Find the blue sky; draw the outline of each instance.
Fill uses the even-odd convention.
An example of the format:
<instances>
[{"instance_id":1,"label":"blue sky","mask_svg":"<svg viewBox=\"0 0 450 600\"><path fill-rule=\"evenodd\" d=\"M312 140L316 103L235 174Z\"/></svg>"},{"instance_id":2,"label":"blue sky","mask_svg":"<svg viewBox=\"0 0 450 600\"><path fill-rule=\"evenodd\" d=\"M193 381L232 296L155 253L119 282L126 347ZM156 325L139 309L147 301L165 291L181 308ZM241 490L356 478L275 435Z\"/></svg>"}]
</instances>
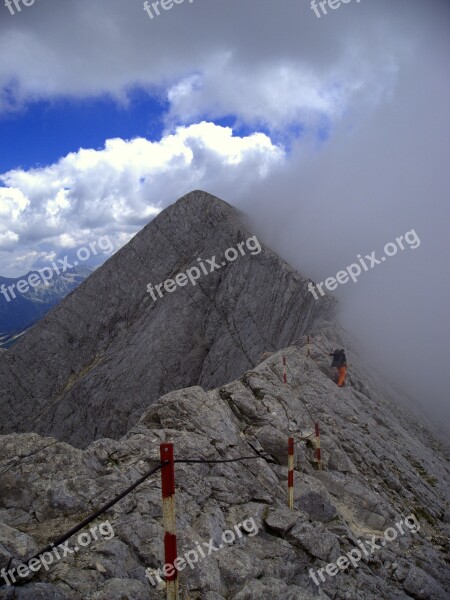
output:
<instances>
[{"instance_id":1,"label":"blue sky","mask_svg":"<svg viewBox=\"0 0 450 600\"><path fill-rule=\"evenodd\" d=\"M164 127L163 118L168 103L142 90L136 89L129 95L129 101L125 106L118 104L116 99L109 96L79 100L67 98L32 102L17 112L9 113L0 116L0 173L19 167L27 169L51 164L63 156L80 148L98 148L103 146L106 139L116 137L127 139L142 136L154 140L160 138Z\"/></svg>"},{"instance_id":2,"label":"blue sky","mask_svg":"<svg viewBox=\"0 0 450 600\"><path fill-rule=\"evenodd\" d=\"M19 168L27 170L52 164L70 152L75 152L82 148L102 149L106 139L118 137L129 140L140 136L153 141L161 139L165 128L164 119L170 105L167 100L144 89L136 88L131 92L127 91L127 100L125 104L118 103L116 98L109 95L81 100L68 98L62 99L33 101L27 104L20 110L0 115L0 173ZM266 124L261 122L254 125L248 125L239 121L237 115L227 115L213 120L215 124L225 127L232 127L235 135L244 137L256 132L262 132L270 136L275 143L282 143L288 149L292 141L302 136L303 128L301 123L292 124L280 131L270 131ZM324 117L322 123L317 126L317 139L324 142L330 136L330 120ZM192 124L196 119L187 119L184 124ZM199 120L208 119L207 115L200 115Z\"/></svg>"}]
</instances>

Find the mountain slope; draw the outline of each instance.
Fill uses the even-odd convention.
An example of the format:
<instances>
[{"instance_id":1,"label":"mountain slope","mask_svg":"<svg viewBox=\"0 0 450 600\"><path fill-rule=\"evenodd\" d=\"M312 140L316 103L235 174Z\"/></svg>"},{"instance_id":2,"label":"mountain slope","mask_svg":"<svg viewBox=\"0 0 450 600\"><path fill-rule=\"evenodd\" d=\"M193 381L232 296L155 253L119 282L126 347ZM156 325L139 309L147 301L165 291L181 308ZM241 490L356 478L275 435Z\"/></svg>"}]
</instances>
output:
<instances>
[{"instance_id":1,"label":"mountain slope","mask_svg":"<svg viewBox=\"0 0 450 600\"><path fill-rule=\"evenodd\" d=\"M30 549L44 544L85 517L87 512L111 498L159 461L159 443L169 440L174 442L176 458L215 460L255 455L255 450L273 457L275 465L263 459L225 464L176 464L179 557L211 538L218 548L222 533L253 517L258 535L246 535L179 573L182 595L189 585L189 600L406 600L445 600L450 592L446 548L449 530L447 455L434 437L391 401L354 352L348 349L351 376L347 387L339 388L333 383L329 359L316 346L328 351L343 341L339 334L329 325L307 350L306 338L273 355L235 381L208 392L197 386L172 392L154 402L128 434L119 441L105 439L94 442L85 451L33 434L0 436L0 521L9 526L4 556L14 557L19 540ZM151 587L144 570L161 568L164 562L159 475L148 480L101 518L110 520L116 535L112 540L101 540L50 567L49 572L39 572L32 582L15 590L17 600L33 598L67 600L163 599L166 593ZM296 438L295 483L295 510L287 510L287 435ZM360 560L321 582L317 570L362 547L367 551ZM324 470L318 472L310 432L316 419L321 424ZM282 356L287 357L288 383L282 383ZM411 527L396 528L396 524L410 516ZM398 531L395 540L387 541L388 527ZM322 585L318 586L310 575L311 571Z\"/></svg>"},{"instance_id":2,"label":"mountain slope","mask_svg":"<svg viewBox=\"0 0 450 600\"><path fill-rule=\"evenodd\" d=\"M232 262L222 260L227 248L236 248L250 237L230 205L206 193L197 191L189 194L165 210L24 336L7 353L0 353L0 404L3 414L0 433L34 431L82 446L97 438L122 436L138 420L144 409L164 393L187 386L200 385L207 389L227 383L255 364L262 352L281 348L313 329L333 313L334 300L328 296L317 303L307 289L307 281L267 248L258 253L247 250ZM211 260L214 255L220 268L198 278L195 285L188 284L154 299L146 289L148 283L156 285L200 264L197 259Z\"/></svg>"}]
</instances>

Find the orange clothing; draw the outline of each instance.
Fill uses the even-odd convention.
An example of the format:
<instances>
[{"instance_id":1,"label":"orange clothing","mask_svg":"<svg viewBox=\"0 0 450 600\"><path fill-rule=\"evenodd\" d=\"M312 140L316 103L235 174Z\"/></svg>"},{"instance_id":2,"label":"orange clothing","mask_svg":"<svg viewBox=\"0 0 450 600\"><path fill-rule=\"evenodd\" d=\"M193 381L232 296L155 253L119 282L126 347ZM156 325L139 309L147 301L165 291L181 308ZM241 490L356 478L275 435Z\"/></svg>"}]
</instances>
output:
<instances>
[{"instance_id":1,"label":"orange clothing","mask_svg":"<svg viewBox=\"0 0 450 600\"><path fill-rule=\"evenodd\" d=\"M346 366L341 366L339 369L339 374L338 387L342 387L344 385L346 376L347 368Z\"/></svg>"}]
</instances>

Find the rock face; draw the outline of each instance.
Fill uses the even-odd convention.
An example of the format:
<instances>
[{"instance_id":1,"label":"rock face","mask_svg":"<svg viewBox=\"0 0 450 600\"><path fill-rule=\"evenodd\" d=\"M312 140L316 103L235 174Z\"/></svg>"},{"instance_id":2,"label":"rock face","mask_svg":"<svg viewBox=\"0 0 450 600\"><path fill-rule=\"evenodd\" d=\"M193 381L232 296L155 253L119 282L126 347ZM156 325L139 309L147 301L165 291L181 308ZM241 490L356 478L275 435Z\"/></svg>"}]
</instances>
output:
<instances>
[{"instance_id":1,"label":"rock face","mask_svg":"<svg viewBox=\"0 0 450 600\"><path fill-rule=\"evenodd\" d=\"M311 600L315 599L398 600L417 599L444 600L450 596L445 546L448 538L448 507L445 496L448 477L444 451L424 429L388 400L385 391L366 374L356 354L347 349L351 373L348 387L338 388L333 381L328 358L312 345L309 354L304 337L296 345L274 354L236 380L209 392L197 386L168 393L149 406L135 426L120 440L100 439L81 450L36 434L15 434L0 436L0 567L16 565L124 489L159 461L159 443L169 440L174 443L176 459L218 460L260 454L274 458L215 464L176 464L176 490L179 557L211 541L219 549L180 572L181 600ZM0 598L59 600L165 599L165 591L152 586L146 575L164 566L160 474L153 476L96 521L108 520L115 534L96 541L39 572L25 586L0 588ZM287 436L296 438L295 510L287 509ZM310 433L316 420L321 424L324 469L318 472ZM357 557L362 543L367 552L333 576L322 570L323 582L317 572L346 555ZM315 339L322 349L331 349L339 339L325 335ZM224 534L248 523L232 544ZM288 384L282 383L282 357L287 356Z\"/></svg>"},{"instance_id":2,"label":"rock face","mask_svg":"<svg viewBox=\"0 0 450 600\"><path fill-rule=\"evenodd\" d=\"M358 356L352 341L332 322L334 303L328 296L316 302L307 289L307 282L267 248L221 265L224 251L253 237L242 227L232 207L202 192L194 192L165 211L22 338L12 350L0 354L0 408L2 412L0 443L0 600L164 600L166 584L154 574L164 563L161 485L158 472L68 542L68 551L15 586L9 573L140 478L147 470L159 464L159 444L173 441L177 460L204 461L176 464L178 555L192 560L180 573L181 600L444 600L449 597L448 556L448 471L446 450L394 400L396 394L375 379ZM221 268L154 301L146 289L147 283L157 284L215 256ZM344 345L349 365L347 385L339 389L334 382L328 351ZM296 439L294 511L287 508L287 437ZM320 423L323 469L319 471L314 455L314 423ZM257 458L233 462L205 462L252 456ZM283 383L283 356L287 361L287 383Z\"/></svg>"},{"instance_id":3,"label":"rock face","mask_svg":"<svg viewBox=\"0 0 450 600\"><path fill-rule=\"evenodd\" d=\"M328 296L317 303L307 289L307 281L267 248L257 252L256 243L243 244L235 261L225 261L224 252L253 237L242 225L234 209L224 202L203 192L192 192L165 210L33 328L8 352L0 354L0 407L2 411L0 433L35 431L83 447L91 441L105 436L117 438L135 424L146 407L162 395L172 390L195 385L210 389L239 377L243 371L254 366L263 352L278 350L318 327L333 312L334 300ZM154 292L156 301L146 289L149 282L154 286L193 268L201 268L198 258L202 259L208 275L202 273L195 286L190 283L160 297ZM206 262L214 257L219 269Z\"/></svg>"}]
</instances>

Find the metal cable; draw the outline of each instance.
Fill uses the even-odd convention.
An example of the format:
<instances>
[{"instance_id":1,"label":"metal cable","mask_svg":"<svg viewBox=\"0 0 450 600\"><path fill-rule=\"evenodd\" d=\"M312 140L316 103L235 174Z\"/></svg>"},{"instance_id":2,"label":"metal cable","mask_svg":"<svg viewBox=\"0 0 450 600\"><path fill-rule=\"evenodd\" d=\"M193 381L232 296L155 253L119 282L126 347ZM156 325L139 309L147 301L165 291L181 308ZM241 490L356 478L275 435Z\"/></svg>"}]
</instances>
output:
<instances>
[{"instance_id":1,"label":"metal cable","mask_svg":"<svg viewBox=\"0 0 450 600\"><path fill-rule=\"evenodd\" d=\"M159 470L169 462L165 461L148 471L141 477L117 496L97 510L75 526L29 558L24 564L28 566L31 561L38 558L46 552L50 552L54 547L58 547L117 503ZM266 459L271 459L273 462L273 457L266 455L258 455L256 456L239 457L231 459L220 459L216 460L200 459L176 459L173 463L186 464L217 464L237 462L247 460L252 460L261 458ZM0 583L0 588L6 584Z\"/></svg>"}]
</instances>

